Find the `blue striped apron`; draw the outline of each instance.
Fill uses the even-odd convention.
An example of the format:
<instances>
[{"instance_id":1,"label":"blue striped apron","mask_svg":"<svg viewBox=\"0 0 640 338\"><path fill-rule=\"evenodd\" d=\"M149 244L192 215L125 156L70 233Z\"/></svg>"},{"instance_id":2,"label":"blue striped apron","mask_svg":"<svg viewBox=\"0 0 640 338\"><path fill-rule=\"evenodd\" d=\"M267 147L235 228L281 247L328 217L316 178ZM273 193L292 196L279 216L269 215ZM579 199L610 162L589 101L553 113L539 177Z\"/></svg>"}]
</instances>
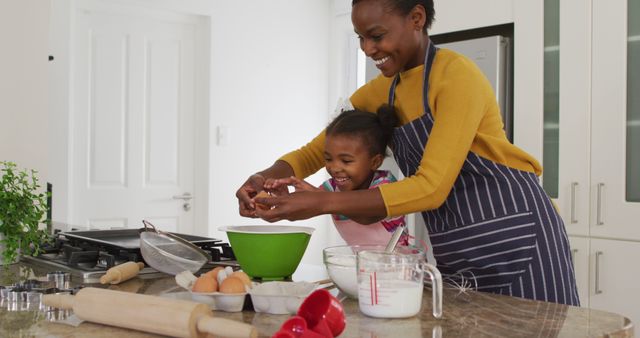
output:
<instances>
[{"instance_id":1,"label":"blue striped apron","mask_svg":"<svg viewBox=\"0 0 640 338\"><path fill-rule=\"evenodd\" d=\"M478 290L488 292L579 306L579 301L568 239L561 219L534 173L519 170L490 161L470 151L444 204L435 209L422 212L438 267L443 274L451 277L462 276L475 278ZM429 74L437 48L429 42L423 76L423 97L424 115L396 129L392 138L392 146L395 159L404 175L408 177L414 174L419 167L434 121L428 102ZM396 76L392 83L389 94L389 105L393 105L395 90L400 78Z\"/></svg>"}]
</instances>

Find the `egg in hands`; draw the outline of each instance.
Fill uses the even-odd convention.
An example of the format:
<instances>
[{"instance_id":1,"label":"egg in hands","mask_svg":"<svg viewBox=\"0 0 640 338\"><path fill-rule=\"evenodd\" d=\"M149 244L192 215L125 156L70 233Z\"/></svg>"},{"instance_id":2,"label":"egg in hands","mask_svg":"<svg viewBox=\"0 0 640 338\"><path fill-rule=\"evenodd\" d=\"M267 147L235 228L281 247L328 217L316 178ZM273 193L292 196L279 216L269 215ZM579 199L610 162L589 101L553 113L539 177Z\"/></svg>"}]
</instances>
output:
<instances>
[{"instance_id":1,"label":"egg in hands","mask_svg":"<svg viewBox=\"0 0 640 338\"><path fill-rule=\"evenodd\" d=\"M259 192L254 198L270 198L272 195L267 192L268 191L263 190ZM264 210L269 210L270 208L269 206L259 203L256 202L255 205L257 209Z\"/></svg>"}]
</instances>

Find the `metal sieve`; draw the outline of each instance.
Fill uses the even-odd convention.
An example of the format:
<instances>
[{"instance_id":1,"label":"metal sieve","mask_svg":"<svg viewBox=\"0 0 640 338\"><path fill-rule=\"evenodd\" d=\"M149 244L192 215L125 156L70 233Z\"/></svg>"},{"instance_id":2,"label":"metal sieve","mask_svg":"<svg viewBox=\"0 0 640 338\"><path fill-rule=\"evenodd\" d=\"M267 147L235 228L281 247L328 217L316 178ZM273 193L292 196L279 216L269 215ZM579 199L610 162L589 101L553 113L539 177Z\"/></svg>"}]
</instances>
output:
<instances>
[{"instance_id":1,"label":"metal sieve","mask_svg":"<svg viewBox=\"0 0 640 338\"><path fill-rule=\"evenodd\" d=\"M150 222L143 220L144 228L140 235L140 247L141 253L146 263L153 268L157 270L168 274L175 275L183 271L197 272L204 264L211 260L211 256L198 247L187 241L175 235L162 231L156 229Z\"/></svg>"}]
</instances>

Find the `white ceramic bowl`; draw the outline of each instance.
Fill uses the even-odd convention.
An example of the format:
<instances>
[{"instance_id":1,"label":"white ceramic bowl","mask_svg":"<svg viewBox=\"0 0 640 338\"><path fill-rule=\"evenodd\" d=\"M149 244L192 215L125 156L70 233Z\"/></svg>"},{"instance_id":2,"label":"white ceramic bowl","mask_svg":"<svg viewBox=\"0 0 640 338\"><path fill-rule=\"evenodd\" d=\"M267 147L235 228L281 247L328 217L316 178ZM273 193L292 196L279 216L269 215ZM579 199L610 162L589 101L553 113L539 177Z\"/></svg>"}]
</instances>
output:
<instances>
[{"instance_id":1,"label":"white ceramic bowl","mask_svg":"<svg viewBox=\"0 0 640 338\"><path fill-rule=\"evenodd\" d=\"M356 264L357 252L360 247L358 246L337 246L325 248L323 251L323 260L330 278L339 290L350 298L357 299L358 297L358 290Z\"/></svg>"},{"instance_id":2,"label":"white ceramic bowl","mask_svg":"<svg viewBox=\"0 0 640 338\"><path fill-rule=\"evenodd\" d=\"M350 298L358 299L357 263L357 252L365 250L373 250L380 251L386 248L380 245L343 245L325 248L323 251L323 260L330 278L339 290ZM398 246L395 250L404 253L418 253L424 256L426 261L426 256L422 250L418 248L410 246Z\"/></svg>"}]
</instances>

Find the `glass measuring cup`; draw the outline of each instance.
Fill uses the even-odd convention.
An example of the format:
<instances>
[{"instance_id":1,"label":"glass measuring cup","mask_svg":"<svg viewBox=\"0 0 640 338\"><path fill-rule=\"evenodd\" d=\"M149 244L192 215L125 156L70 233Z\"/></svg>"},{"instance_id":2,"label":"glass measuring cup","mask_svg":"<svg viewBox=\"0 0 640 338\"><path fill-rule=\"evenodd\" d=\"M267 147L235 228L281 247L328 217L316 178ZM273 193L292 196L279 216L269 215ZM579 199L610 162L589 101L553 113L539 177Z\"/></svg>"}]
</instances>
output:
<instances>
[{"instance_id":1,"label":"glass measuring cup","mask_svg":"<svg viewBox=\"0 0 640 338\"><path fill-rule=\"evenodd\" d=\"M364 250L358 253L357 259L359 308L361 312L368 316L380 318L404 318L414 316L421 310L424 272L428 274L432 280L433 316L439 319L442 315L442 276L436 267L426 262L422 253L410 253L375 251Z\"/></svg>"}]
</instances>

